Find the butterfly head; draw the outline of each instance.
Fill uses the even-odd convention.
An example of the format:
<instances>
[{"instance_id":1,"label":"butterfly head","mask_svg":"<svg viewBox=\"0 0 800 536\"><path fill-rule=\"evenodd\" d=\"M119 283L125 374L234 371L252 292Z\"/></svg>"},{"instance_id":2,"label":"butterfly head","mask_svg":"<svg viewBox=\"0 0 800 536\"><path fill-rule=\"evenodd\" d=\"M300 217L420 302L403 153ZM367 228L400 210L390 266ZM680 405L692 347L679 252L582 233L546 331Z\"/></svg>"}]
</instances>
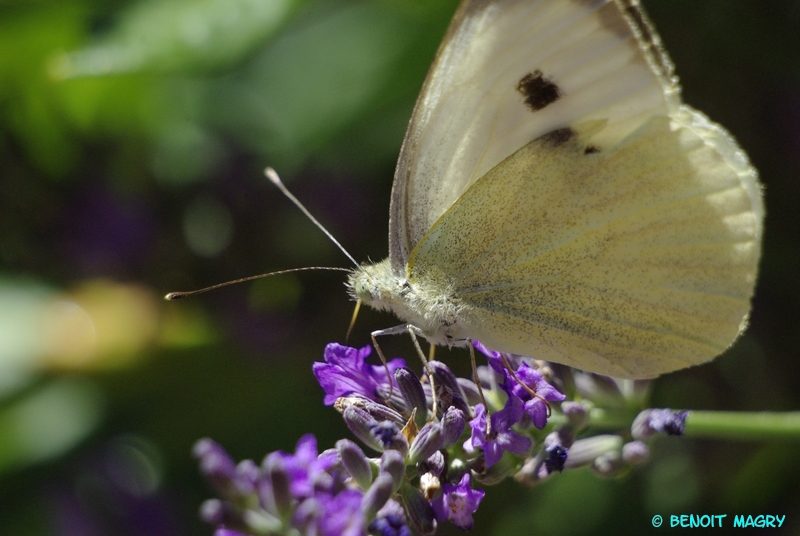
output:
<instances>
[{"instance_id":1,"label":"butterfly head","mask_svg":"<svg viewBox=\"0 0 800 536\"><path fill-rule=\"evenodd\" d=\"M363 264L351 272L346 285L352 298L374 308L382 310L391 309L391 304L403 295L403 281L393 275L388 260L375 264Z\"/></svg>"}]
</instances>

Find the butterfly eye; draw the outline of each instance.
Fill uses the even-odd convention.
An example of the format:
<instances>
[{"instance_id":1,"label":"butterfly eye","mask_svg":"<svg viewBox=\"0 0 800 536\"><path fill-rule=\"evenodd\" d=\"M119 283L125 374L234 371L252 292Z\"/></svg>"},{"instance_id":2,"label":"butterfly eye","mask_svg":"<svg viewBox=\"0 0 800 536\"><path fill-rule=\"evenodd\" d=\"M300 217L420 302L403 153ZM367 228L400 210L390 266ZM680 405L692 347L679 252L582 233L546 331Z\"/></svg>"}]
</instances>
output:
<instances>
[{"instance_id":1,"label":"butterfly eye","mask_svg":"<svg viewBox=\"0 0 800 536\"><path fill-rule=\"evenodd\" d=\"M375 285L372 285L369 277L365 274L361 273L356 275L351 281L352 294L356 299L368 302L375 299L372 290Z\"/></svg>"}]
</instances>

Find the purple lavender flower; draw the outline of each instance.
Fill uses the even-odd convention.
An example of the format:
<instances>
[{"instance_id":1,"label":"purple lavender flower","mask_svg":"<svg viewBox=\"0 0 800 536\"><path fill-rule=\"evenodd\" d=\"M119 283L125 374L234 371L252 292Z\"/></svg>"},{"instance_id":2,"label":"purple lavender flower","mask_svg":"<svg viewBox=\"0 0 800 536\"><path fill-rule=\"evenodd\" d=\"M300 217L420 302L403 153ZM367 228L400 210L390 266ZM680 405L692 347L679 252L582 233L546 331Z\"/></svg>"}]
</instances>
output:
<instances>
[{"instance_id":1,"label":"purple lavender flower","mask_svg":"<svg viewBox=\"0 0 800 536\"><path fill-rule=\"evenodd\" d=\"M214 536L249 536L246 534L235 530L224 528L219 528L214 532Z\"/></svg>"},{"instance_id":2,"label":"purple lavender flower","mask_svg":"<svg viewBox=\"0 0 800 536\"><path fill-rule=\"evenodd\" d=\"M214 441L208 438L205 438L198 441L193 448L193 455L197 459L200 466L200 470L216 490L221 494L225 496L236 493L237 489L236 474L236 466L234 461L222 447Z\"/></svg>"},{"instance_id":3,"label":"purple lavender flower","mask_svg":"<svg viewBox=\"0 0 800 536\"><path fill-rule=\"evenodd\" d=\"M395 389L399 389L393 378L394 371L405 366L405 361L399 358L393 359L387 363L390 376L386 375L386 367L366 364L365 360L370 355L372 350L370 346L366 346L360 349L353 348L330 342L325 348L324 357L325 363L314 363L312 370L325 393L324 401L325 405L332 405L340 397L352 394L359 394L377 402L383 402L382 392L389 392L390 380Z\"/></svg>"},{"instance_id":4,"label":"purple lavender flower","mask_svg":"<svg viewBox=\"0 0 800 536\"><path fill-rule=\"evenodd\" d=\"M515 372L518 379L538 395L549 402L562 402L566 397L542 378L541 373L523 362ZM519 397L524 403L525 413L527 413L536 428L543 429L547 421L547 406L541 398L532 396L529 391L511 378L507 378L505 383L510 384L510 390L513 395Z\"/></svg>"},{"instance_id":5,"label":"purple lavender flower","mask_svg":"<svg viewBox=\"0 0 800 536\"><path fill-rule=\"evenodd\" d=\"M686 419L689 413L688 411L677 411L669 409L648 409L639 413L632 423L631 428L632 436L636 439L647 439L658 433L664 433L667 435L683 435Z\"/></svg>"},{"instance_id":6,"label":"purple lavender flower","mask_svg":"<svg viewBox=\"0 0 800 536\"><path fill-rule=\"evenodd\" d=\"M489 364L493 370L502 376L505 376L506 370L501 358L501 353L490 349L485 346L478 340L473 340L473 346L487 357Z\"/></svg>"},{"instance_id":7,"label":"purple lavender flower","mask_svg":"<svg viewBox=\"0 0 800 536\"><path fill-rule=\"evenodd\" d=\"M317 521L320 536L360 536L365 535L366 521L361 509L362 493L355 490L345 490L334 496L321 496L317 498L323 503L322 515Z\"/></svg>"},{"instance_id":8,"label":"purple lavender flower","mask_svg":"<svg viewBox=\"0 0 800 536\"><path fill-rule=\"evenodd\" d=\"M559 443L553 443L545 448L546 457L544 461L544 465L548 473L549 474L555 472L562 472L568 457L568 449Z\"/></svg>"},{"instance_id":9,"label":"purple lavender flower","mask_svg":"<svg viewBox=\"0 0 800 536\"><path fill-rule=\"evenodd\" d=\"M412 536L411 531L406 522L405 514L401 505L393 500L389 500L373 521L369 525L369 533L378 536Z\"/></svg>"},{"instance_id":10,"label":"purple lavender flower","mask_svg":"<svg viewBox=\"0 0 800 536\"><path fill-rule=\"evenodd\" d=\"M485 485L496 483L513 474L517 480L533 483L549 478L551 474L589 464L601 474L616 474L624 464L634 465L647 457L646 444L636 440L623 447L623 437L609 434L576 439L590 422L589 406L575 402L555 406L560 424L547 437L533 428L546 428L550 402L561 402L567 398L543 378L555 374L529 358L492 351L475 341L475 347L486 355L490 366L477 369L489 402L505 401L504 407L490 415L472 380L457 378L445 364L434 361L427 363L435 379L425 383L399 359L392 360L387 367L368 365L365 360L372 352L369 346L358 349L332 343L325 348L324 363L314 363L313 371L325 393L324 402L340 411L348 427L363 444L381 453L381 460L370 458L351 440L338 441L337 448L319 453L314 435L302 436L293 453L277 452L268 455L260 468L247 460L236 465L220 446L207 439L194 448L202 469L222 497L204 502L202 518L217 528L216 536L246 536L250 534L312 534L316 536L411 536L411 526L420 534L435 534L438 522L449 520L462 529L473 528L473 516L485 494L470 487L471 474ZM660 433L681 433L687 413L651 409L639 415L631 428L634 438ZM435 384L439 413L432 415L429 397ZM521 469L513 456L502 460L505 451L518 456L529 456ZM468 415L471 437L458 448ZM533 437L540 447L532 453ZM397 395L388 400L389 390L396 390ZM480 456L465 456L480 449Z\"/></svg>"},{"instance_id":11,"label":"purple lavender flower","mask_svg":"<svg viewBox=\"0 0 800 536\"><path fill-rule=\"evenodd\" d=\"M490 365L494 371L502 376L504 380L501 386L509 397L518 397L524 404L524 411L528 414L535 427L542 430L545 426L547 419L547 406L544 401L557 402L563 401L567 397L543 379L541 373L523 361L515 372L516 380L504 364L501 353L489 349L479 342L474 340L473 346L486 355ZM506 355L506 361L510 364L515 362L511 355ZM539 397L533 396L525 386L535 392Z\"/></svg>"},{"instance_id":12,"label":"purple lavender flower","mask_svg":"<svg viewBox=\"0 0 800 536\"><path fill-rule=\"evenodd\" d=\"M661 431L668 435L675 435L679 436L683 434L685 427L685 421L689 411L674 411L665 409L651 411L649 422L650 427L657 431Z\"/></svg>"},{"instance_id":13,"label":"purple lavender flower","mask_svg":"<svg viewBox=\"0 0 800 536\"><path fill-rule=\"evenodd\" d=\"M483 404L475 405L475 418L469 422L472 429L472 435L463 445L468 452L472 452L477 448L482 448L484 452L484 458L487 468L495 464L502 456L503 452L507 451L520 455L525 454L532 446L532 441L511 429L523 416L524 410L522 401L515 397L510 397L505 407L501 410L491 415L491 434L487 434L487 414Z\"/></svg>"},{"instance_id":14,"label":"purple lavender flower","mask_svg":"<svg viewBox=\"0 0 800 536\"><path fill-rule=\"evenodd\" d=\"M449 520L462 529L470 530L474 523L472 515L477 509L485 494L484 490L473 490L470 485L470 476L468 472L463 476L458 484L444 484L441 494L431 502L437 521Z\"/></svg>"},{"instance_id":15,"label":"purple lavender flower","mask_svg":"<svg viewBox=\"0 0 800 536\"><path fill-rule=\"evenodd\" d=\"M282 459L285 470L289 476L291 494L298 499L308 498L314 495L316 489L330 489L332 484L331 477L327 472L334 463L335 458L331 456L319 457L318 454L316 438L311 434L307 434L298 441L294 455L281 452L276 452L269 455L278 457Z\"/></svg>"}]
</instances>

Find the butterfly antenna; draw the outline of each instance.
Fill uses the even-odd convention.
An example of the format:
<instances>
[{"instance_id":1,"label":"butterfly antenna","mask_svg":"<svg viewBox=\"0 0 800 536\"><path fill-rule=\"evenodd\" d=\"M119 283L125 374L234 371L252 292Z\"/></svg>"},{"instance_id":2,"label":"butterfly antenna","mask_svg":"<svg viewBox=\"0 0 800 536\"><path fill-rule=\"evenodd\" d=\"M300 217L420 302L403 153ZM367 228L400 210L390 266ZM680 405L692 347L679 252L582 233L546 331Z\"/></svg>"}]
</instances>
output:
<instances>
[{"instance_id":1,"label":"butterfly antenna","mask_svg":"<svg viewBox=\"0 0 800 536\"><path fill-rule=\"evenodd\" d=\"M255 280L278 275L303 271L315 270L338 271L350 272L350 269L338 267L301 267L251 276L238 279L217 284L207 287L192 291L176 292L171 292L164 296L166 300L172 301L203 293L223 287L231 285Z\"/></svg>"},{"instance_id":2,"label":"butterfly antenna","mask_svg":"<svg viewBox=\"0 0 800 536\"><path fill-rule=\"evenodd\" d=\"M264 172L266 177L287 197L332 241L356 267L360 267L358 263L349 253L333 236L304 206L286 187L282 182L276 171L272 167L267 167Z\"/></svg>"}]
</instances>

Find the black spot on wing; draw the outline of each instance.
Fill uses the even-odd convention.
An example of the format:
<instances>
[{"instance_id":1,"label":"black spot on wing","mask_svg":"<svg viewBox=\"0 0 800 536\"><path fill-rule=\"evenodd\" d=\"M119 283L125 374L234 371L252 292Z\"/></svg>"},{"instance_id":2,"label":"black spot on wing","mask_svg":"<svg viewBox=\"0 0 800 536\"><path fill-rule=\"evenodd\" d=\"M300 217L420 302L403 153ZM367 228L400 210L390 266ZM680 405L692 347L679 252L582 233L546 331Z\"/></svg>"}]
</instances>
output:
<instances>
[{"instance_id":1,"label":"black spot on wing","mask_svg":"<svg viewBox=\"0 0 800 536\"><path fill-rule=\"evenodd\" d=\"M560 88L550 79L545 77L540 70L536 70L524 76L517 84L516 89L523 95L525 104L534 112L542 109L561 98L562 94Z\"/></svg>"},{"instance_id":2,"label":"black spot on wing","mask_svg":"<svg viewBox=\"0 0 800 536\"><path fill-rule=\"evenodd\" d=\"M584 150L584 154L592 154L600 152L600 149L596 146L592 145L588 145Z\"/></svg>"},{"instance_id":3,"label":"black spot on wing","mask_svg":"<svg viewBox=\"0 0 800 536\"><path fill-rule=\"evenodd\" d=\"M577 133L572 128L566 127L560 129L554 130L546 134L542 135L539 139L543 145L553 148L560 147L575 137Z\"/></svg>"}]
</instances>

